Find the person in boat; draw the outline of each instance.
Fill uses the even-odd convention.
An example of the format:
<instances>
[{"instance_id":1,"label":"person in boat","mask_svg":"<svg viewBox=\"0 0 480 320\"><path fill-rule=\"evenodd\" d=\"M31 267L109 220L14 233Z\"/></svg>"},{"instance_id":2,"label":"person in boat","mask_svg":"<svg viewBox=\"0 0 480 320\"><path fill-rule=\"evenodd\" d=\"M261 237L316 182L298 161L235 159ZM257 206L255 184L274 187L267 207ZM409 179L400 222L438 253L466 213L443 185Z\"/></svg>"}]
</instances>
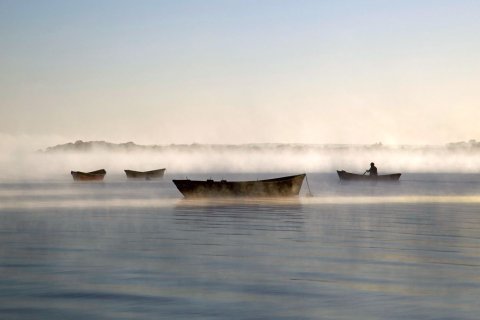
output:
<instances>
[{"instance_id":1,"label":"person in boat","mask_svg":"<svg viewBox=\"0 0 480 320\"><path fill-rule=\"evenodd\" d=\"M376 176L378 175L377 168L376 168L374 163L372 161L370 164L370 169L365 171L368 172L370 176Z\"/></svg>"}]
</instances>

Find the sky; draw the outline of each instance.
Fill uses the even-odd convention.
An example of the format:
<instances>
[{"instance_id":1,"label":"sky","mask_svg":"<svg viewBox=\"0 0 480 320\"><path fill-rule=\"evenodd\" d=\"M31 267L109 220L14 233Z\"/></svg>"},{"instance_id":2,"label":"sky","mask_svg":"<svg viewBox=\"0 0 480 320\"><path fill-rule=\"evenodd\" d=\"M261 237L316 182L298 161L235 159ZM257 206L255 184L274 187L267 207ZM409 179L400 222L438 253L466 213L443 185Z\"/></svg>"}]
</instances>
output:
<instances>
[{"instance_id":1,"label":"sky","mask_svg":"<svg viewBox=\"0 0 480 320\"><path fill-rule=\"evenodd\" d=\"M319 1L259 1L199 1L80 1L66 0L56 1L0 0L0 138L50 139L59 143L78 140L134 141L145 144L192 143L272 143L419 144L441 144L480 138L480 59L480 1L421 1Z\"/></svg>"}]
</instances>

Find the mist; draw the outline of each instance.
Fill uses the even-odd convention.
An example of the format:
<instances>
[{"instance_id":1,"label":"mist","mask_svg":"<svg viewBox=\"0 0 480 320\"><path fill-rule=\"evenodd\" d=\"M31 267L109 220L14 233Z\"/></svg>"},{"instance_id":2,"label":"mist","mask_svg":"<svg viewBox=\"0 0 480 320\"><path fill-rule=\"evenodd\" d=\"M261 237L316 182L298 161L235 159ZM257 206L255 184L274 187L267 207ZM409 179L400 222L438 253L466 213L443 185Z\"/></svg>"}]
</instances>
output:
<instances>
[{"instance_id":1,"label":"mist","mask_svg":"<svg viewBox=\"0 0 480 320\"><path fill-rule=\"evenodd\" d=\"M107 177L124 176L123 169L129 169L141 171L162 168L167 168L168 176L195 174L200 176L215 173L296 173L333 172L343 170L362 174L369 166L369 162L375 162L380 174L395 173L422 173L441 172L476 173L480 172L480 148L462 145L438 146L385 146L380 144L363 146L355 145L270 144L220 145L193 144L185 145L141 146L132 143L123 145L111 144L108 148L99 143L93 143L91 149L79 151L65 151L60 148L48 148L58 141L58 137L45 137L38 139L26 136L1 138L1 149L0 164L4 169L0 174L1 180L22 179L69 178L70 171L91 171L102 168L107 170Z\"/></svg>"}]
</instances>

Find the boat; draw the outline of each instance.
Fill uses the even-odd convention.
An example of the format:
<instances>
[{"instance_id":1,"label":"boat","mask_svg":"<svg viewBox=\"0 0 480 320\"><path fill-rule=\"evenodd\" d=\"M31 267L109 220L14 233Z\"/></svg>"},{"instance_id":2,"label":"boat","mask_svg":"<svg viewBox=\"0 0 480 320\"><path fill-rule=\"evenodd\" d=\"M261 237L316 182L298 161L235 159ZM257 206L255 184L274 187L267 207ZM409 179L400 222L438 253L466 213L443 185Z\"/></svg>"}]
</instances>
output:
<instances>
[{"instance_id":1,"label":"boat","mask_svg":"<svg viewBox=\"0 0 480 320\"><path fill-rule=\"evenodd\" d=\"M337 173L340 179L340 180L353 181L398 181L401 175L401 173L397 173L384 175L365 175L350 173L343 170L339 171L337 169Z\"/></svg>"},{"instance_id":2,"label":"boat","mask_svg":"<svg viewBox=\"0 0 480 320\"><path fill-rule=\"evenodd\" d=\"M164 168L162 169L153 170L147 171L143 171L125 170L126 176L130 179L143 179L147 180L159 178L163 178L166 169Z\"/></svg>"},{"instance_id":3,"label":"boat","mask_svg":"<svg viewBox=\"0 0 480 320\"><path fill-rule=\"evenodd\" d=\"M98 181L103 180L105 175L106 175L106 171L103 169L102 169L90 172L71 171L72 178L76 181Z\"/></svg>"},{"instance_id":4,"label":"boat","mask_svg":"<svg viewBox=\"0 0 480 320\"><path fill-rule=\"evenodd\" d=\"M298 196L306 174L299 174L271 179L252 181L230 181L224 180L216 181L209 179L205 181L191 180L173 180L173 182L185 198L200 197L287 197Z\"/></svg>"}]
</instances>

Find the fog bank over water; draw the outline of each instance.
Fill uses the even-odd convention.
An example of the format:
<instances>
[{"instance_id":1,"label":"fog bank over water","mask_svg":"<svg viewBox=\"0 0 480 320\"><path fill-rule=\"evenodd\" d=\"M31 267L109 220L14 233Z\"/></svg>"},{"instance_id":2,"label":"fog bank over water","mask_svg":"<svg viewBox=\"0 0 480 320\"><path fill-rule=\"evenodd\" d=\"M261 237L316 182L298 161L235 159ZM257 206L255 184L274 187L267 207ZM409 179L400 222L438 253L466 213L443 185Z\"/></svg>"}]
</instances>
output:
<instances>
[{"instance_id":1,"label":"fog bank over water","mask_svg":"<svg viewBox=\"0 0 480 320\"><path fill-rule=\"evenodd\" d=\"M0 157L0 164L3 169L0 178L5 179L59 178L69 174L70 170L87 171L105 168L109 176L123 175L123 169L144 170L166 168L169 175L181 175L185 173L207 174L217 172L243 173L248 172L281 173L316 172L333 172L337 169L360 173L364 172L372 161L376 163L380 174L398 172L443 172L476 173L480 172L480 144L474 140L467 142L449 144L442 146L394 146L378 144L370 145L323 145L301 144L263 144L217 145L204 144L138 145L132 142L116 144L101 141L91 142L80 141L48 147L39 146L40 142L25 138L23 139L3 139L1 145L3 151Z\"/></svg>"}]
</instances>

